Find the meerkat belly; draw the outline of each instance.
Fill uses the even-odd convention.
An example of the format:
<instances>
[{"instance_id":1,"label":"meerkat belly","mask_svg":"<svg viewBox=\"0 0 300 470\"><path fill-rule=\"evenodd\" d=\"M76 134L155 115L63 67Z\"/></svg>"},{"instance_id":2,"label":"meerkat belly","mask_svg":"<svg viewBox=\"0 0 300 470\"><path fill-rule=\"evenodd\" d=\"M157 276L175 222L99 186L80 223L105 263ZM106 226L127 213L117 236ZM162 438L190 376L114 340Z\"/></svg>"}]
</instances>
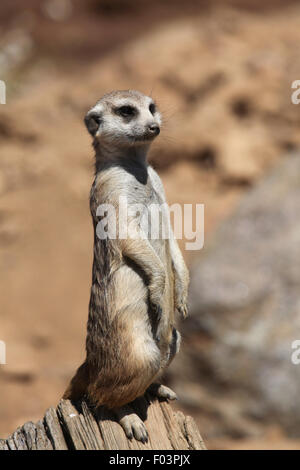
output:
<instances>
[{"instance_id":1,"label":"meerkat belly","mask_svg":"<svg viewBox=\"0 0 300 470\"><path fill-rule=\"evenodd\" d=\"M158 329L158 335L160 340L158 345L162 362L167 357L169 349L169 345L172 339L172 329L174 321L174 279L169 245L168 228L167 230L168 222L164 206L166 203L164 199L155 189L150 179L147 188L136 182L128 194L128 201L133 209L133 213L137 210L137 220L139 220L139 226L144 237L146 237L165 268L166 279L165 280L165 287L162 302L163 313L161 317ZM148 320L148 325L151 314L147 300L147 290L145 280L135 278L136 273L131 273L132 292L136 290L133 295L136 301L136 297L141 298L140 288L145 296L145 309L144 313ZM140 284L137 290L138 281Z\"/></svg>"},{"instance_id":2,"label":"meerkat belly","mask_svg":"<svg viewBox=\"0 0 300 470\"><path fill-rule=\"evenodd\" d=\"M152 328L148 310L148 296L147 287L144 281L133 267L123 264L116 272L114 276L114 291L113 300L115 305L116 319L123 335L128 338L130 345L130 353L132 360L140 362L140 366L144 367L148 364L156 370L160 362L160 351L152 335Z\"/></svg>"}]
</instances>

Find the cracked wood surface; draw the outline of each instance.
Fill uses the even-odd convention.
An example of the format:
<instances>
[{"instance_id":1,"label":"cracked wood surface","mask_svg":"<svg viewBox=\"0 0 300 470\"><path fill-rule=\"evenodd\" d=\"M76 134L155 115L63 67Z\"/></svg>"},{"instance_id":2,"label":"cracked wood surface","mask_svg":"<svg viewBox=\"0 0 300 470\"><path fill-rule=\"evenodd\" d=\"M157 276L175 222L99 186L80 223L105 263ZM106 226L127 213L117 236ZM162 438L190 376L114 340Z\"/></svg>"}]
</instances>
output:
<instances>
[{"instance_id":1,"label":"cracked wood surface","mask_svg":"<svg viewBox=\"0 0 300 470\"><path fill-rule=\"evenodd\" d=\"M92 410L84 400L75 405L68 400L61 400L56 408L49 408L44 417L36 423L27 422L6 439L0 439L0 450L130 450L204 450L205 446L195 423L191 416L186 416L181 412L174 412L169 403L148 397L144 397L135 401L133 405L137 413L145 422L149 436L148 443L144 444L133 439L129 441L120 425L116 422L112 413L103 408Z\"/></svg>"}]
</instances>

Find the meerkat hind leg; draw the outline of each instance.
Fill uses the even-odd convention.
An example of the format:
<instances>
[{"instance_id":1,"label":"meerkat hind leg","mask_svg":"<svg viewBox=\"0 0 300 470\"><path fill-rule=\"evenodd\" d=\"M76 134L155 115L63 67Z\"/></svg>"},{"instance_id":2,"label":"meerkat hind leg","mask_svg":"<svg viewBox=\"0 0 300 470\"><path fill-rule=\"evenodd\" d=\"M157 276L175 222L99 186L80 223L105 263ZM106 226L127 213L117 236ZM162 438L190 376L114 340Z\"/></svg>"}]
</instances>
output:
<instances>
[{"instance_id":1,"label":"meerkat hind leg","mask_svg":"<svg viewBox=\"0 0 300 470\"><path fill-rule=\"evenodd\" d=\"M158 383L153 383L148 387L147 391L151 394L159 398L162 398L170 400L176 400L178 399L177 395L173 390L168 387Z\"/></svg>"},{"instance_id":2,"label":"meerkat hind leg","mask_svg":"<svg viewBox=\"0 0 300 470\"><path fill-rule=\"evenodd\" d=\"M148 433L143 421L133 410L130 405L126 405L121 407L113 410L127 437L131 440L134 436L135 439L144 443L148 441Z\"/></svg>"}]
</instances>

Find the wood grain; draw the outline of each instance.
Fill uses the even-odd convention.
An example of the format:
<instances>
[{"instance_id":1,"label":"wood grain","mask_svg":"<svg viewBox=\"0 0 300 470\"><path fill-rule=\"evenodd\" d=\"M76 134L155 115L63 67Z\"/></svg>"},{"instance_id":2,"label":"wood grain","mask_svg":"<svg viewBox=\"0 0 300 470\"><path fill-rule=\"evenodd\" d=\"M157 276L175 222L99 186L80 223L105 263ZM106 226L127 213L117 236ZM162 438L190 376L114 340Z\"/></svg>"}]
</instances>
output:
<instances>
[{"instance_id":1,"label":"wood grain","mask_svg":"<svg viewBox=\"0 0 300 470\"><path fill-rule=\"evenodd\" d=\"M143 444L134 439L128 440L121 427L116 421L112 413L103 408L97 410L91 409L85 401L73 405L69 400L61 400L56 408L48 409L43 419L35 423L27 422L6 439L0 439L0 450L130 450L204 450L205 446L194 420L180 412L174 412L169 403L157 400L146 396L135 401L132 406L139 415L145 422L149 435L148 443Z\"/></svg>"}]
</instances>

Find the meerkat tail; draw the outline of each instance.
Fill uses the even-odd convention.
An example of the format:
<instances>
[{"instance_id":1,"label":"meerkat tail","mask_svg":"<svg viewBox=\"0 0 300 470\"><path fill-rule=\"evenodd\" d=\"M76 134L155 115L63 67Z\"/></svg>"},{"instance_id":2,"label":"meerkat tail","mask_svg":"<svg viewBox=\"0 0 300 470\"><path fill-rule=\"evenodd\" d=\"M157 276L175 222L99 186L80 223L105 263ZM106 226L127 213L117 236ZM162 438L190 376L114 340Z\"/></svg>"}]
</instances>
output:
<instances>
[{"instance_id":1,"label":"meerkat tail","mask_svg":"<svg viewBox=\"0 0 300 470\"><path fill-rule=\"evenodd\" d=\"M66 390L63 395L63 399L68 399L76 401L83 397L86 393L89 382L89 370L88 365L85 361L77 370L75 375L71 380Z\"/></svg>"}]
</instances>

